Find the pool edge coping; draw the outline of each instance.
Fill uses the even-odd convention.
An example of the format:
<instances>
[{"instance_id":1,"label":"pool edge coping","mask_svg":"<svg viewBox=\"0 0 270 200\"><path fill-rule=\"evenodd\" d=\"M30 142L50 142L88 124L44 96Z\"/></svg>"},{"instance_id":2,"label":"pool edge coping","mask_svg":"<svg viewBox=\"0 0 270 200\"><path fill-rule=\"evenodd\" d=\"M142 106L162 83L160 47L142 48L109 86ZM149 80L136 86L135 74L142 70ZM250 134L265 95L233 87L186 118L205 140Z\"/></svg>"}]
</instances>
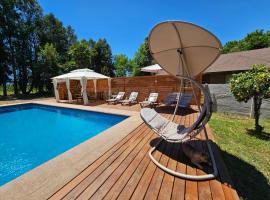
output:
<instances>
[{"instance_id":1,"label":"pool edge coping","mask_svg":"<svg viewBox=\"0 0 270 200\"><path fill-rule=\"evenodd\" d=\"M0 187L0 199L21 199L19 200L28 199L26 200L35 199L46 199L48 198L62 187L78 174L116 144L136 128L143 123L139 115L139 112L125 110L86 106L59 103L36 101L29 102L19 103L5 105L1 105L0 107L7 106L27 104L38 104L52 106L98 112L128 116L128 118L93 137L87 140L50 160L22 175Z\"/></svg>"}]
</instances>

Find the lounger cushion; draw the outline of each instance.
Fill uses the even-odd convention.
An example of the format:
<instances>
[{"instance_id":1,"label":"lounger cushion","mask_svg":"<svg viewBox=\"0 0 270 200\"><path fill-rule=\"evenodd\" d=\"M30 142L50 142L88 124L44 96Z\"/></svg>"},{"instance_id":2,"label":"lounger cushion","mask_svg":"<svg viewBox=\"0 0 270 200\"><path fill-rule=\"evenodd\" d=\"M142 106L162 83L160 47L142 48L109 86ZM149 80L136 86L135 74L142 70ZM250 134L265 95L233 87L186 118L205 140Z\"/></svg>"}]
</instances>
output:
<instances>
[{"instance_id":1,"label":"lounger cushion","mask_svg":"<svg viewBox=\"0 0 270 200\"><path fill-rule=\"evenodd\" d=\"M167 140L176 141L184 139L187 136L189 129L182 125L180 125L170 121L159 114L154 110L149 108L143 108L140 113L143 120L154 130L162 137Z\"/></svg>"}]
</instances>

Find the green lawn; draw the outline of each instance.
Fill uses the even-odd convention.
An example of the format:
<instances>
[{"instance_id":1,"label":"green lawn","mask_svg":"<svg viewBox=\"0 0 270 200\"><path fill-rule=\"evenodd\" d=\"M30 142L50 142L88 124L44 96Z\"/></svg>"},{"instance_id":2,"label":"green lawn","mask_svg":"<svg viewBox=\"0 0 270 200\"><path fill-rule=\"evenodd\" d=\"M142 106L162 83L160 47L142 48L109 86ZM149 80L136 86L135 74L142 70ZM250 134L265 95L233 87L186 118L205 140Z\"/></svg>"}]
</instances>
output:
<instances>
[{"instance_id":1,"label":"green lawn","mask_svg":"<svg viewBox=\"0 0 270 200\"><path fill-rule=\"evenodd\" d=\"M251 130L254 128L254 120L248 118L214 113L211 119L210 125L214 132L218 144L222 151L223 157L228 168L238 193L242 199L270 199L270 120L261 120L260 123L264 128L263 133L255 137Z\"/></svg>"}]
</instances>

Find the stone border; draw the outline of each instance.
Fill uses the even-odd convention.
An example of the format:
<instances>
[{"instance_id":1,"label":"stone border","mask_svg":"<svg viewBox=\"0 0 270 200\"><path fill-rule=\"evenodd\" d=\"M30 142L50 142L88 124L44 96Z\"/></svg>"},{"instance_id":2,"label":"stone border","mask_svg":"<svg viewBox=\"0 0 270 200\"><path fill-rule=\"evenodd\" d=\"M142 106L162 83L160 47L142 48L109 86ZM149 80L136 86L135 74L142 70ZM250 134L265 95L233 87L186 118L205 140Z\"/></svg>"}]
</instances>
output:
<instances>
[{"instance_id":1,"label":"stone border","mask_svg":"<svg viewBox=\"0 0 270 200\"><path fill-rule=\"evenodd\" d=\"M28 172L18 177L12 181L0 187L0 200L13 199L27 200L46 199L48 198L68 182L112 147L131 132L139 126L142 122L138 112L105 108L76 105L68 104L37 101L32 101L28 103L32 103L77 109L121 115L126 115L130 117L110 128L61 154ZM18 103L16 104L10 104L5 106L24 104L26 103Z\"/></svg>"}]
</instances>

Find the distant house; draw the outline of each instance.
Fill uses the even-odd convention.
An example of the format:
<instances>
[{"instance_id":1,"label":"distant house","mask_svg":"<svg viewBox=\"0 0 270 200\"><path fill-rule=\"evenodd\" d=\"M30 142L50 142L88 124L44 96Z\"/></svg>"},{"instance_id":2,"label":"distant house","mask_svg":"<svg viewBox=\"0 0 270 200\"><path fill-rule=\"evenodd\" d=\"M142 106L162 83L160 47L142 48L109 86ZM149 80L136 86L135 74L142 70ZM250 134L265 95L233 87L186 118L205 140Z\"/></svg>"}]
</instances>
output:
<instances>
[{"instance_id":1,"label":"distant house","mask_svg":"<svg viewBox=\"0 0 270 200\"><path fill-rule=\"evenodd\" d=\"M232 74L244 71L249 70L253 64L264 64L268 67L270 67L270 48L265 48L261 49L253 50L231 53L227 54L223 54L204 72L203 77L203 83L218 84L223 84L228 82Z\"/></svg>"}]
</instances>

